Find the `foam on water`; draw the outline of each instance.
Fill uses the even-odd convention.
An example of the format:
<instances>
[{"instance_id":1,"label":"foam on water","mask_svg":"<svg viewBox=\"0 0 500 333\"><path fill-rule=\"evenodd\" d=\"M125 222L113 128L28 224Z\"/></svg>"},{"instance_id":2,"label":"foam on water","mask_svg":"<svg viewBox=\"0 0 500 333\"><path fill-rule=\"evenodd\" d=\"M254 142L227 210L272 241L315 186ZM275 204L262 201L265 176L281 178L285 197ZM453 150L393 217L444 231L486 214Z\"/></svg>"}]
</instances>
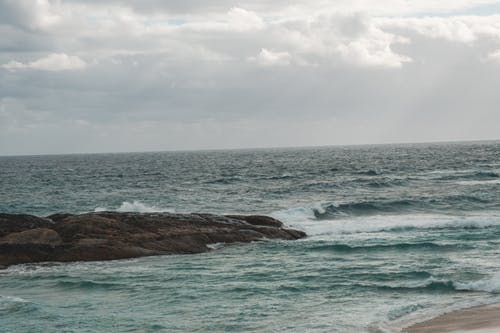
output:
<instances>
[{"instance_id":1,"label":"foam on water","mask_svg":"<svg viewBox=\"0 0 500 333\"><path fill-rule=\"evenodd\" d=\"M457 184L462 185L476 186L477 185L496 185L500 184L500 179L492 179L490 180L473 180L461 181L457 182Z\"/></svg>"},{"instance_id":2,"label":"foam on water","mask_svg":"<svg viewBox=\"0 0 500 333\"><path fill-rule=\"evenodd\" d=\"M12 296L8 296L0 295L0 304L11 303L25 303L29 302L29 301L20 297Z\"/></svg>"},{"instance_id":3,"label":"foam on water","mask_svg":"<svg viewBox=\"0 0 500 333\"><path fill-rule=\"evenodd\" d=\"M321 236L362 233L389 232L411 230L441 229L445 228L452 229L485 228L496 226L500 226L500 217L497 213L456 216L431 214L393 215L378 215L358 217L349 217L327 220L316 220L314 212L314 208L298 208L289 210L279 211L270 214L274 217L281 220L288 225L304 230L309 236Z\"/></svg>"},{"instance_id":4,"label":"foam on water","mask_svg":"<svg viewBox=\"0 0 500 333\"><path fill-rule=\"evenodd\" d=\"M457 290L464 290L481 291L493 293L500 293L500 271L492 276L487 278L475 281L462 283L455 283Z\"/></svg>"},{"instance_id":5,"label":"foam on water","mask_svg":"<svg viewBox=\"0 0 500 333\"><path fill-rule=\"evenodd\" d=\"M207 244L206 247L212 250L218 250L224 248L226 244L224 243L218 242L220 243L217 243Z\"/></svg>"},{"instance_id":6,"label":"foam on water","mask_svg":"<svg viewBox=\"0 0 500 333\"><path fill-rule=\"evenodd\" d=\"M118 208L110 208L98 207L93 210L96 212L106 211L129 212L138 212L142 213L161 212L168 212L172 213L176 210L170 208L166 208L147 205L135 199L133 202L124 201Z\"/></svg>"}]
</instances>

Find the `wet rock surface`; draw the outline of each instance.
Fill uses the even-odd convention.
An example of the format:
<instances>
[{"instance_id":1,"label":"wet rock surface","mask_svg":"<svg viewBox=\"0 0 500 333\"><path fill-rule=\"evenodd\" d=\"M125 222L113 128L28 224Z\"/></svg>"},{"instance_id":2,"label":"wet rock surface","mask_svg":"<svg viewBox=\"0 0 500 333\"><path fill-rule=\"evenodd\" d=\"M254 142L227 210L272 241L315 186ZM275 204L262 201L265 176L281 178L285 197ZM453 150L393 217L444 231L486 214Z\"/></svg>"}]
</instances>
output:
<instances>
[{"instance_id":1,"label":"wet rock surface","mask_svg":"<svg viewBox=\"0 0 500 333\"><path fill-rule=\"evenodd\" d=\"M207 214L137 213L104 212L98 212L78 215L66 214L55 214L45 218L22 214L0 214L0 267L23 263L51 261L88 261L122 259L145 256L175 254L190 254L210 251L209 244L220 243L251 242L269 239L295 240L306 236L304 232L285 228L281 222L270 217L254 215L250 216L236 215L226 216Z\"/></svg>"}]
</instances>

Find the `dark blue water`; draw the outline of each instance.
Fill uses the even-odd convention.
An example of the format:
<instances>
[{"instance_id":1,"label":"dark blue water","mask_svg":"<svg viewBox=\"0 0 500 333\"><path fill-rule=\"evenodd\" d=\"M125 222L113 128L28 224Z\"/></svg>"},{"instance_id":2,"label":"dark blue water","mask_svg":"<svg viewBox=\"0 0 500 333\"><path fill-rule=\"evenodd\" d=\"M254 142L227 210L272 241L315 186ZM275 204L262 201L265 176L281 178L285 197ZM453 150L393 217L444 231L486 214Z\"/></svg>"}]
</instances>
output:
<instances>
[{"instance_id":1,"label":"dark blue water","mask_svg":"<svg viewBox=\"0 0 500 333\"><path fill-rule=\"evenodd\" d=\"M0 157L0 212L29 213L42 216L57 212L84 212L97 210L238 213L270 214L297 228L305 230L311 237L297 242L270 242L223 247L207 254L148 258L125 261L89 263L22 265L0 272L0 327L7 332L65 331L70 332L332 332L395 331L404 324L447 309L498 301L500 288L500 142L397 145L222 151L6 157Z\"/></svg>"}]
</instances>

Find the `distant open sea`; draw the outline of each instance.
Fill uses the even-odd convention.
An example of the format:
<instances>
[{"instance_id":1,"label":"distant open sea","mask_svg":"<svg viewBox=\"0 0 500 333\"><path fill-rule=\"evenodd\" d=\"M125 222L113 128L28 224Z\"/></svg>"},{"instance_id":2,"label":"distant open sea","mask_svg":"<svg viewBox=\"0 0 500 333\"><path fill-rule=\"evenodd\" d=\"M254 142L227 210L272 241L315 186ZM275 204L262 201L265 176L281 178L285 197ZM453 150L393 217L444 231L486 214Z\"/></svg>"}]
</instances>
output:
<instances>
[{"instance_id":1,"label":"distant open sea","mask_svg":"<svg viewBox=\"0 0 500 333\"><path fill-rule=\"evenodd\" d=\"M447 310L500 301L500 142L490 142L388 145L280 149L0 157L0 212L45 215L58 212L78 213L99 210L150 212L154 211L262 214L274 216L290 226L306 231L310 237L299 241L274 241L217 247L214 251L202 254L152 257L129 260L60 264L50 263L13 266L0 272L0 332L391 332L396 332L404 325Z\"/></svg>"}]
</instances>

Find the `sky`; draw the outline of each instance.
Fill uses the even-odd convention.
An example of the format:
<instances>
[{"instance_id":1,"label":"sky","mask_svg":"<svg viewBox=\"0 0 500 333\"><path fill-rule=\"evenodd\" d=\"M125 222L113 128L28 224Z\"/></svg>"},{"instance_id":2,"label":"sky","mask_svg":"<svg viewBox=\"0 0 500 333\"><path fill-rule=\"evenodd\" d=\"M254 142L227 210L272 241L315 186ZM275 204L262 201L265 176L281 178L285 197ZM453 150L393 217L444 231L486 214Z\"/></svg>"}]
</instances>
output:
<instances>
[{"instance_id":1,"label":"sky","mask_svg":"<svg viewBox=\"0 0 500 333\"><path fill-rule=\"evenodd\" d=\"M500 139L500 1L480 0L334 0L272 0L168 0L0 0L0 155L144 151L359 144Z\"/></svg>"}]
</instances>

